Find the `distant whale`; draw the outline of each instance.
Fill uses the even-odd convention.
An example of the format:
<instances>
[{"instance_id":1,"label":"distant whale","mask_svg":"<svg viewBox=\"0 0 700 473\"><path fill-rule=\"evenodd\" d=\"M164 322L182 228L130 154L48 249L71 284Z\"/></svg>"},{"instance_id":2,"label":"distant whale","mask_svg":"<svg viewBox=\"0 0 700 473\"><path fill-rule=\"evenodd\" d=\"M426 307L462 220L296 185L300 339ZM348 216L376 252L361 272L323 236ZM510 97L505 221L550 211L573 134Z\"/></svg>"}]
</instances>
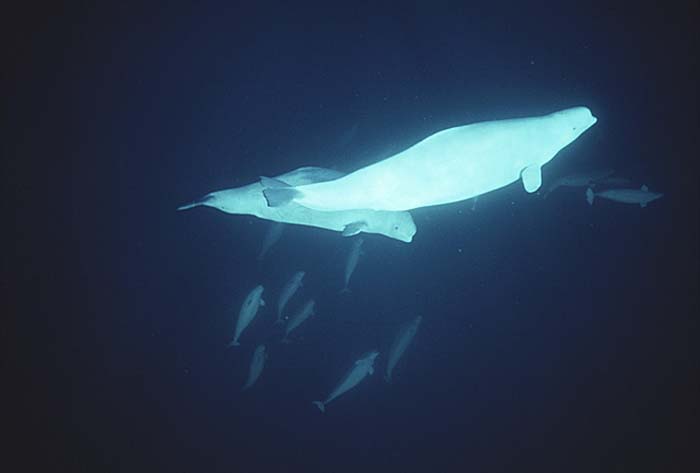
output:
<instances>
[{"instance_id":1,"label":"distant whale","mask_svg":"<svg viewBox=\"0 0 700 473\"><path fill-rule=\"evenodd\" d=\"M593 204L595 197L599 197L622 203L633 204L637 204L644 208L648 203L663 197L664 193L651 192L645 184L639 189L608 189L595 192L589 187L586 192L586 196L589 206Z\"/></svg>"},{"instance_id":2,"label":"distant whale","mask_svg":"<svg viewBox=\"0 0 700 473\"><path fill-rule=\"evenodd\" d=\"M399 331L395 339L389 352L386 371L385 379L387 382L391 382L393 370L401 357L408 347L416 334L422 320L422 316L418 316L411 322L402 326Z\"/></svg>"},{"instance_id":3,"label":"distant whale","mask_svg":"<svg viewBox=\"0 0 700 473\"><path fill-rule=\"evenodd\" d=\"M318 407L321 412L325 412L326 405L336 398L353 388L366 377L374 373L374 364L375 360L379 354L376 350L368 353L354 363L352 368L338 385L334 388L325 401L313 401L313 404Z\"/></svg>"},{"instance_id":4,"label":"distant whale","mask_svg":"<svg viewBox=\"0 0 700 473\"><path fill-rule=\"evenodd\" d=\"M311 226L341 232L345 236L351 236L362 232L380 234L404 242L411 242L416 230L415 224L409 212L391 212L368 210L354 210L338 212L320 212L292 203L274 208L269 208L263 194L263 187L259 181L246 186L213 192L191 203L180 206L177 210L185 210L200 206L212 207L230 214L244 214L278 222ZM303 167L273 178L285 185L302 185L327 181L343 177L344 173L317 167Z\"/></svg>"},{"instance_id":5,"label":"distant whale","mask_svg":"<svg viewBox=\"0 0 700 473\"><path fill-rule=\"evenodd\" d=\"M242 389L245 390L251 387L257 380L261 374L264 368L265 362L267 358L267 354L265 345L260 345L255 349L250 365L249 370L249 374L246 382Z\"/></svg>"},{"instance_id":6,"label":"distant whale","mask_svg":"<svg viewBox=\"0 0 700 473\"><path fill-rule=\"evenodd\" d=\"M233 340L229 343L229 347L241 345L238 340L242 332L243 332L255 317L260 306L265 306L265 302L262 298L262 294L264 290L263 285L258 285L248 294L241 307L238 318L236 322L235 333Z\"/></svg>"},{"instance_id":7,"label":"distant whale","mask_svg":"<svg viewBox=\"0 0 700 473\"><path fill-rule=\"evenodd\" d=\"M303 279L306 273L303 271L296 271L282 289L279 297L277 309L277 319L275 323L281 323L283 320L283 315L284 309L288 302L303 284Z\"/></svg>"},{"instance_id":8,"label":"distant whale","mask_svg":"<svg viewBox=\"0 0 700 473\"><path fill-rule=\"evenodd\" d=\"M361 209L401 211L465 200L501 188L521 178L526 192L536 192L542 184L541 167L552 159L559 151L577 138L597 121L587 107L576 107L542 116L483 122L451 128L435 133L402 152L333 181L297 186L287 186L275 179L261 178L268 205L274 207L285 205L292 201L311 209L326 211Z\"/></svg>"},{"instance_id":9,"label":"distant whale","mask_svg":"<svg viewBox=\"0 0 700 473\"><path fill-rule=\"evenodd\" d=\"M340 293L350 292L349 285L350 280L352 276L359 261L360 256L363 254L362 247L364 241L361 237L357 237L353 242L353 244L347 260L344 275L344 286Z\"/></svg>"},{"instance_id":10,"label":"distant whale","mask_svg":"<svg viewBox=\"0 0 700 473\"><path fill-rule=\"evenodd\" d=\"M289 319L285 328L285 333L282 342L288 342L288 338L290 333L299 326L311 316L315 314L315 301L312 299L308 301Z\"/></svg>"},{"instance_id":11,"label":"distant whale","mask_svg":"<svg viewBox=\"0 0 700 473\"><path fill-rule=\"evenodd\" d=\"M275 245L280 238L285 228L285 224L276 222L271 225L266 234L262 244L261 250L257 257L258 261L262 261L265 257L270 248Z\"/></svg>"},{"instance_id":12,"label":"distant whale","mask_svg":"<svg viewBox=\"0 0 700 473\"><path fill-rule=\"evenodd\" d=\"M543 198L547 198L548 195L559 187L585 187L590 186L609 178L615 171L611 169L601 169L571 174L555 179L543 195Z\"/></svg>"}]
</instances>

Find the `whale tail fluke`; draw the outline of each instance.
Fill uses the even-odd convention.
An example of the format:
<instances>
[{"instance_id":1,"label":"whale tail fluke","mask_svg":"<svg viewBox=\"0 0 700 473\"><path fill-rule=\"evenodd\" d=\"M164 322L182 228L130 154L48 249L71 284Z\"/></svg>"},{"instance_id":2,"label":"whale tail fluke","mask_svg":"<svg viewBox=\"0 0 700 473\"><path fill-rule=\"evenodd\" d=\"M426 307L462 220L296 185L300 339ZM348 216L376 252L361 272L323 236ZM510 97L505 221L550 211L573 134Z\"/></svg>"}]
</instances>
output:
<instances>
[{"instance_id":1,"label":"whale tail fluke","mask_svg":"<svg viewBox=\"0 0 700 473\"><path fill-rule=\"evenodd\" d=\"M227 344L227 348L235 347L236 346L240 346L240 342L236 341L238 340L233 340Z\"/></svg>"},{"instance_id":2,"label":"whale tail fluke","mask_svg":"<svg viewBox=\"0 0 700 473\"><path fill-rule=\"evenodd\" d=\"M313 401L313 404L323 413L325 413L325 404L321 401Z\"/></svg>"},{"instance_id":3,"label":"whale tail fluke","mask_svg":"<svg viewBox=\"0 0 700 473\"><path fill-rule=\"evenodd\" d=\"M339 294L344 294L352 292L348 286L344 286L339 292Z\"/></svg>"},{"instance_id":4,"label":"whale tail fluke","mask_svg":"<svg viewBox=\"0 0 700 473\"><path fill-rule=\"evenodd\" d=\"M593 205L594 199L595 199L595 195L592 189L589 187L586 192L586 198L589 205Z\"/></svg>"}]
</instances>

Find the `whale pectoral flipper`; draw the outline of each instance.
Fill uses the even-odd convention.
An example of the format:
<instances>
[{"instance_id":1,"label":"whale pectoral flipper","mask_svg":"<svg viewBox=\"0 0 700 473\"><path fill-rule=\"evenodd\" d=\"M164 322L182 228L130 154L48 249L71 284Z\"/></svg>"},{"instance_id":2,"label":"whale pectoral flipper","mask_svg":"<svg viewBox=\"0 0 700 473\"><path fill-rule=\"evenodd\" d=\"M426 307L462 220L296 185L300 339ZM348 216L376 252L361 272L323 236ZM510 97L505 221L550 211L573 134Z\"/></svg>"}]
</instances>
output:
<instances>
[{"instance_id":1,"label":"whale pectoral flipper","mask_svg":"<svg viewBox=\"0 0 700 473\"><path fill-rule=\"evenodd\" d=\"M260 179L261 184L264 188L263 193L269 207L280 207L289 203L297 197L301 195L301 193L284 182L280 180L263 176L261 176Z\"/></svg>"},{"instance_id":2,"label":"whale pectoral flipper","mask_svg":"<svg viewBox=\"0 0 700 473\"><path fill-rule=\"evenodd\" d=\"M541 167L538 165L532 165L522 169L521 176L525 190L529 193L532 193L538 190L541 186L542 182L542 178Z\"/></svg>"},{"instance_id":3,"label":"whale pectoral flipper","mask_svg":"<svg viewBox=\"0 0 700 473\"><path fill-rule=\"evenodd\" d=\"M262 191L269 207L281 207L290 203L297 197L301 196L301 193L293 188L270 188Z\"/></svg>"},{"instance_id":4,"label":"whale pectoral flipper","mask_svg":"<svg viewBox=\"0 0 700 473\"><path fill-rule=\"evenodd\" d=\"M361 232L368 227L367 222L363 221L356 221L358 222L353 222L345 226L342 232L342 236L346 237L353 236Z\"/></svg>"}]
</instances>

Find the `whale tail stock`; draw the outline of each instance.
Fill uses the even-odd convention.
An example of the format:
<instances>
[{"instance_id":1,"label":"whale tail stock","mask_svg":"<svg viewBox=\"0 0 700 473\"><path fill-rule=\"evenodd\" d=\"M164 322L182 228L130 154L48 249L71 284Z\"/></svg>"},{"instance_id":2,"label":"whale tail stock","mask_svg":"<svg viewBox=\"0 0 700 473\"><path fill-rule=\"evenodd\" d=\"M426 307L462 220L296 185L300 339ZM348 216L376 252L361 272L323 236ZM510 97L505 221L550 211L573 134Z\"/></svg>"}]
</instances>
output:
<instances>
[{"instance_id":1,"label":"whale tail stock","mask_svg":"<svg viewBox=\"0 0 700 473\"><path fill-rule=\"evenodd\" d=\"M180 205L182 206L177 207L177 211L187 210L192 208L197 207L201 205L201 203L195 202L191 202L191 203Z\"/></svg>"},{"instance_id":2,"label":"whale tail stock","mask_svg":"<svg viewBox=\"0 0 700 473\"><path fill-rule=\"evenodd\" d=\"M313 401L313 404L323 413L325 413L325 404L321 401Z\"/></svg>"}]
</instances>

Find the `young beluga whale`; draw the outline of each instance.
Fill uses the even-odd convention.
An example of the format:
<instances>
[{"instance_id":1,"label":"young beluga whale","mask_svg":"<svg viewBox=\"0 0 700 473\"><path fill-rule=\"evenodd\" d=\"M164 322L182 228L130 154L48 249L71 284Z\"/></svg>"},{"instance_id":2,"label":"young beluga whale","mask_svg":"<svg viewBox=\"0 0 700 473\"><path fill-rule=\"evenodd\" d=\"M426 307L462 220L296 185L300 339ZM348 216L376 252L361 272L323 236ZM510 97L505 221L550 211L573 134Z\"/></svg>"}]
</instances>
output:
<instances>
[{"instance_id":1,"label":"young beluga whale","mask_svg":"<svg viewBox=\"0 0 700 473\"><path fill-rule=\"evenodd\" d=\"M282 342L286 344L289 340L288 338L290 333L308 319L310 316L315 314L315 300L311 299L304 304L295 314L289 319L285 328L285 333Z\"/></svg>"},{"instance_id":2,"label":"young beluga whale","mask_svg":"<svg viewBox=\"0 0 700 473\"><path fill-rule=\"evenodd\" d=\"M355 362L352 368L328 396L325 401L313 401L313 404L318 407L321 412L325 412L325 406L336 398L353 388L366 377L374 373L374 364L375 360L380 353L376 351L371 351Z\"/></svg>"},{"instance_id":3,"label":"young beluga whale","mask_svg":"<svg viewBox=\"0 0 700 473\"><path fill-rule=\"evenodd\" d=\"M284 309L288 302L303 284L303 279L305 275L305 271L296 271L282 289L279 296L277 312L277 319L275 323L281 323L283 320L283 315Z\"/></svg>"},{"instance_id":4,"label":"young beluga whale","mask_svg":"<svg viewBox=\"0 0 700 473\"><path fill-rule=\"evenodd\" d=\"M352 247L347 260L344 275L344 286L341 290L341 293L345 293L350 292L349 285L350 280L352 276L359 261L360 256L364 253L362 250L362 246L364 241L361 237L357 237L353 242Z\"/></svg>"},{"instance_id":5,"label":"young beluga whale","mask_svg":"<svg viewBox=\"0 0 700 473\"><path fill-rule=\"evenodd\" d=\"M201 206L212 207L229 214L245 214L277 222L310 226L341 232L345 236L351 236L362 232L380 234L409 244L417 230L415 224L409 212L388 212L363 209L338 212L321 212L309 209L294 203L273 208L269 207L263 195L263 187L259 181L246 186L212 192L191 203L180 206L177 210L185 210ZM285 185L303 185L328 181L343 177L344 173L317 167L302 167L273 178Z\"/></svg>"},{"instance_id":6,"label":"young beluga whale","mask_svg":"<svg viewBox=\"0 0 700 473\"><path fill-rule=\"evenodd\" d=\"M228 345L229 347L241 345L238 340L241 334L254 319L260 306L265 306L265 302L262 298L262 294L264 290L263 285L258 285L248 294L241 307L235 328L235 334L233 340Z\"/></svg>"},{"instance_id":7,"label":"young beluga whale","mask_svg":"<svg viewBox=\"0 0 700 473\"><path fill-rule=\"evenodd\" d=\"M598 121L586 107L575 107L542 116L483 122L447 129L436 133L398 154L332 181L299 186L286 186L277 180L262 178L261 182L266 187L264 194L270 207L285 205L292 201L308 208L323 211L366 209L390 211L402 211L465 200L495 190L522 179L526 192L536 192L541 186L541 167Z\"/></svg>"},{"instance_id":8,"label":"young beluga whale","mask_svg":"<svg viewBox=\"0 0 700 473\"><path fill-rule=\"evenodd\" d=\"M552 183L544 193L542 198L547 198L549 194L560 187L588 187L609 178L615 171L611 169L602 169L576 173L560 177L554 180Z\"/></svg>"},{"instance_id":9,"label":"young beluga whale","mask_svg":"<svg viewBox=\"0 0 700 473\"><path fill-rule=\"evenodd\" d=\"M595 197L599 197L622 203L633 204L637 204L644 208L648 203L663 197L664 193L651 192L645 184L639 189L608 189L601 191L595 192L590 188L587 189L586 196L589 205L593 205Z\"/></svg>"},{"instance_id":10,"label":"young beluga whale","mask_svg":"<svg viewBox=\"0 0 700 473\"><path fill-rule=\"evenodd\" d=\"M249 368L249 372L247 380L245 384L241 390L245 390L251 387L257 380L261 374L264 368L265 362L267 358L267 354L265 345L260 345L255 349Z\"/></svg>"},{"instance_id":11,"label":"young beluga whale","mask_svg":"<svg viewBox=\"0 0 700 473\"><path fill-rule=\"evenodd\" d=\"M423 317L419 316L412 321L402 326L399 331L393 343L389 352L385 377L386 382L391 382L392 377L392 373L396 365L410 344L417 332Z\"/></svg>"},{"instance_id":12,"label":"young beluga whale","mask_svg":"<svg viewBox=\"0 0 700 473\"><path fill-rule=\"evenodd\" d=\"M268 252L279 240L285 228L285 224L277 222L274 222L270 227L267 232L263 241L260 253L258 254L257 259L258 261L262 261L265 257Z\"/></svg>"}]
</instances>

